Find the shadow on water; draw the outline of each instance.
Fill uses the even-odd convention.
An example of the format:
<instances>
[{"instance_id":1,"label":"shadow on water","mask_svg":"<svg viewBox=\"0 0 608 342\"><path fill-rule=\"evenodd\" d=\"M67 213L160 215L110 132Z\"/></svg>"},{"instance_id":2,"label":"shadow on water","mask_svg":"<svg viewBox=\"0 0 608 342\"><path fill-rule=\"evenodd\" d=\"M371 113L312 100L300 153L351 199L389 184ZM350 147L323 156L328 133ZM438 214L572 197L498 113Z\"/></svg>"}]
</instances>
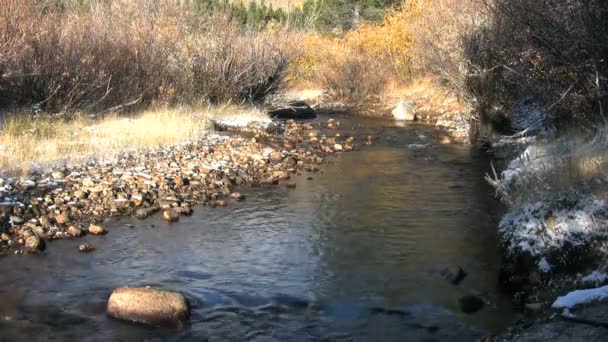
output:
<instances>
[{"instance_id":1,"label":"shadow on water","mask_svg":"<svg viewBox=\"0 0 608 342\"><path fill-rule=\"evenodd\" d=\"M439 146L433 128L421 125L398 127L386 121L342 118L342 135L379 136L377 142L359 152L331 157L321 173L297 176L297 189L274 186L240 189L249 199L226 208L196 208L195 214L169 226L157 216L141 222L126 218L108 223L110 234L103 237L86 236L83 240L54 242L43 255L0 259L0 290L1 340L140 340L150 338L173 340L230 340L289 341L324 340L330 341L371 340L468 341L506 327L514 317L507 299L497 290L500 261L496 231L496 204L482 177L489 162L467 146ZM183 291L194 305L190 325L178 331L146 328L109 319L105 315L105 303L112 288L127 285L148 285ZM459 311L458 298L471 293L481 297L487 303L482 311L468 316ZM461 266L468 274L457 287L442 277L444 268ZM92 254L79 254L76 247L84 240L97 247Z\"/></svg>"}]
</instances>

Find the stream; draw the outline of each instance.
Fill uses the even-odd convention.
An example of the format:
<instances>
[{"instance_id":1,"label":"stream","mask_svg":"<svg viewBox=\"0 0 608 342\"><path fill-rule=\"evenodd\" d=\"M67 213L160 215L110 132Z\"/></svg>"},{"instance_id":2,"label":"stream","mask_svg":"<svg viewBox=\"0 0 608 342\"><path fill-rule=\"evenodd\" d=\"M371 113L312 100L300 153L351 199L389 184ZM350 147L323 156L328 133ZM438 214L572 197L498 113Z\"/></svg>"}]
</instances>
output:
<instances>
[{"instance_id":1,"label":"stream","mask_svg":"<svg viewBox=\"0 0 608 342\"><path fill-rule=\"evenodd\" d=\"M131 218L110 219L105 225L111 233L103 237L91 236L71 241L56 241L41 255L10 256L0 259L0 341L128 341L138 340L203 341L470 341L502 330L516 319L508 296L499 290L500 253L496 231L499 209L489 186L482 180L490 161L473 146L439 145L440 137L434 128L423 124L395 125L392 121L340 117L342 134L354 134L363 142L369 134L380 139L356 152L331 156L318 173L305 173L294 178L297 188L289 189L282 185L264 185L239 189L248 199L222 208L194 207L194 214L174 224L164 224L159 214L142 221ZM149 286L182 291L192 303L192 316L187 326L178 330L153 328L112 320L104 314L109 293L118 286ZM469 315L460 311L457 299L470 293L483 298L487 305L480 311ZM446 281L444 269L461 266L468 274L458 286ZM78 253L78 245L88 241L97 249L89 254Z\"/></svg>"}]
</instances>

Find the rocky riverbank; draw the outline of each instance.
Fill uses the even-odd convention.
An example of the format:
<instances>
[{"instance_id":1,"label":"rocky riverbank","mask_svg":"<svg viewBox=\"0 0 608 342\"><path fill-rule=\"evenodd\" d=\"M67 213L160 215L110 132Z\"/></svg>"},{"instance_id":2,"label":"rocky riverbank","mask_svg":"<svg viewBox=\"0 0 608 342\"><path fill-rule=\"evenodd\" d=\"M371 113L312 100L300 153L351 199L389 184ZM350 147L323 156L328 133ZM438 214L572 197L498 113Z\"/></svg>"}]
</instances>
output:
<instances>
[{"instance_id":1,"label":"rocky riverbank","mask_svg":"<svg viewBox=\"0 0 608 342\"><path fill-rule=\"evenodd\" d=\"M161 148L125 153L121 157L107 161L93 161L79 166L58 168L24 178L5 178L0 180L0 237L0 249L3 254L18 254L26 252L39 252L49 246L48 241L77 238L85 234L107 234L103 226L104 219L113 216L133 215L142 218L161 212L167 222L177 221L180 215L190 215L195 204L210 206L225 206L232 202L245 199L236 189L246 185L272 184L293 187L289 177L296 173L317 171L328 155L357 149L354 138L338 134L339 122L330 119L326 121L297 122L293 121L280 122L273 126L237 128L243 134L209 135L199 140ZM81 245L81 251L90 251L94 246Z\"/></svg>"}]
</instances>

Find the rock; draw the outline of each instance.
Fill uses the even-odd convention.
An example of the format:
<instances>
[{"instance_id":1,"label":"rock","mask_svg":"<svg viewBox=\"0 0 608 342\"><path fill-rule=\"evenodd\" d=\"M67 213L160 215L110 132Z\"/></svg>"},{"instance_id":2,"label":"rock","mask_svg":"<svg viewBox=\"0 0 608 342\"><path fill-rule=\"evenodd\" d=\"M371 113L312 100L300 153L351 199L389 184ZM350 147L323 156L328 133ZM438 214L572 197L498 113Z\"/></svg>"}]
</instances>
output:
<instances>
[{"instance_id":1,"label":"rock","mask_svg":"<svg viewBox=\"0 0 608 342\"><path fill-rule=\"evenodd\" d=\"M70 226L67 230L67 232L70 236L75 237L79 237L82 235L82 231L81 229L74 226Z\"/></svg>"},{"instance_id":2,"label":"rock","mask_svg":"<svg viewBox=\"0 0 608 342\"><path fill-rule=\"evenodd\" d=\"M313 119L317 117L316 113L306 102L300 101L295 101L297 102L292 102L281 108L276 109L268 111L268 113L271 117L281 119Z\"/></svg>"},{"instance_id":3,"label":"rock","mask_svg":"<svg viewBox=\"0 0 608 342\"><path fill-rule=\"evenodd\" d=\"M28 250L33 251L39 251L44 250L44 240L40 239L37 235L33 235L28 237L25 239L24 245Z\"/></svg>"},{"instance_id":4,"label":"rock","mask_svg":"<svg viewBox=\"0 0 608 342\"><path fill-rule=\"evenodd\" d=\"M193 211L191 207L189 206L183 206L182 204L182 206L174 208L174 209L179 215L183 215L188 216L192 215Z\"/></svg>"},{"instance_id":5,"label":"rock","mask_svg":"<svg viewBox=\"0 0 608 342\"><path fill-rule=\"evenodd\" d=\"M88 232L94 235L103 235L107 233L107 230L104 228L98 225L91 224L88 228Z\"/></svg>"},{"instance_id":6,"label":"rock","mask_svg":"<svg viewBox=\"0 0 608 342\"><path fill-rule=\"evenodd\" d=\"M8 241L10 240L10 236L8 234L4 233L3 233L1 234L0 235L0 239L3 241Z\"/></svg>"},{"instance_id":7,"label":"rock","mask_svg":"<svg viewBox=\"0 0 608 342\"><path fill-rule=\"evenodd\" d=\"M240 193L236 192L234 192L230 194L230 197L234 199L239 201L244 200L245 196Z\"/></svg>"},{"instance_id":8,"label":"rock","mask_svg":"<svg viewBox=\"0 0 608 342\"><path fill-rule=\"evenodd\" d=\"M444 269L440 271L441 276L445 278L447 280L453 285L458 285L467 276L467 273L459 266L455 266L457 267L449 267Z\"/></svg>"},{"instance_id":9,"label":"rock","mask_svg":"<svg viewBox=\"0 0 608 342\"><path fill-rule=\"evenodd\" d=\"M60 171L56 170L58 171L53 171L51 175L52 175L53 179L62 179L66 176L65 175L62 171Z\"/></svg>"},{"instance_id":10,"label":"rock","mask_svg":"<svg viewBox=\"0 0 608 342\"><path fill-rule=\"evenodd\" d=\"M482 299L476 296L472 295L466 295L462 297L458 299L458 301L461 311L467 314L475 313L476 312L482 309L485 303Z\"/></svg>"},{"instance_id":11,"label":"rock","mask_svg":"<svg viewBox=\"0 0 608 342\"><path fill-rule=\"evenodd\" d=\"M177 222L179 219L179 214L177 210L175 209L168 209L163 212L163 219L167 222Z\"/></svg>"},{"instance_id":12,"label":"rock","mask_svg":"<svg viewBox=\"0 0 608 342\"><path fill-rule=\"evenodd\" d=\"M10 216L9 221L14 225L20 225L24 223L25 221L22 217L16 216Z\"/></svg>"},{"instance_id":13,"label":"rock","mask_svg":"<svg viewBox=\"0 0 608 342\"><path fill-rule=\"evenodd\" d=\"M83 187L90 188L95 186L95 185L94 181L90 178L84 178L82 182Z\"/></svg>"},{"instance_id":14,"label":"rock","mask_svg":"<svg viewBox=\"0 0 608 342\"><path fill-rule=\"evenodd\" d=\"M225 207L227 206L227 202L223 200L219 200L215 201L215 203L216 205L221 207Z\"/></svg>"},{"instance_id":15,"label":"rock","mask_svg":"<svg viewBox=\"0 0 608 342\"><path fill-rule=\"evenodd\" d=\"M108 301L107 310L107 314L114 318L154 326L179 326L190 317L190 306L188 300L180 293L176 292L164 291L147 288L118 288L113 291Z\"/></svg>"},{"instance_id":16,"label":"rock","mask_svg":"<svg viewBox=\"0 0 608 342\"><path fill-rule=\"evenodd\" d=\"M333 146L334 151L343 151L344 149L342 145L340 144L336 144L338 143L334 144L334 148Z\"/></svg>"},{"instance_id":17,"label":"rock","mask_svg":"<svg viewBox=\"0 0 608 342\"><path fill-rule=\"evenodd\" d=\"M149 207L147 208L141 208L136 210L135 213L135 217L139 219L143 219L150 216L160 210L159 209L158 207Z\"/></svg>"},{"instance_id":18,"label":"rock","mask_svg":"<svg viewBox=\"0 0 608 342\"><path fill-rule=\"evenodd\" d=\"M59 224L64 224L68 222L69 220L68 215L64 213L62 213L60 214L55 216L55 221Z\"/></svg>"},{"instance_id":19,"label":"rock","mask_svg":"<svg viewBox=\"0 0 608 342\"><path fill-rule=\"evenodd\" d=\"M43 228L48 228L50 223L48 216L44 215L39 218L39 222Z\"/></svg>"},{"instance_id":20,"label":"rock","mask_svg":"<svg viewBox=\"0 0 608 342\"><path fill-rule=\"evenodd\" d=\"M138 207L142 205L143 201L143 196L140 194L135 194L130 197L132 198L130 198L134 205Z\"/></svg>"},{"instance_id":21,"label":"rock","mask_svg":"<svg viewBox=\"0 0 608 342\"><path fill-rule=\"evenodd\" d=\"M297 186L295 182L291 181L289 182L287 182L286 185L287 188L296 188L296 186Z\"/></svg>"},{"instance_id":22,"label":"rock","mask_svg":"<svg viewBox=\"0 0 608 342\"><path fill-rule=\"evenodd\" d=\"M270 155L271 160L276 161L281 161L283 157L282 153L277 151L273 152Z\"/></svg>"},{"instance_id":23,"label":"rock","mask_svg":"<svg viewBox=\"0 0 608 342\"><path fill-rule=\"evenodd\" d=\"M391 112L391 113L396 120L405 121L414 121L417 119L415 110L412 104L408 102L401 101L397 105Z\"/></svg>"},{"instance_id":24,"label":"rock","mask_svg":"<svg viewBox=\"0 0 608 342\"><path fill-rule=\"evenodd\" d=\"M91 245L87 243L86 243L79 245L79 251L83 253L88 253L93 251L94 249L95 248Z\"/></svg>"}]
</instances>

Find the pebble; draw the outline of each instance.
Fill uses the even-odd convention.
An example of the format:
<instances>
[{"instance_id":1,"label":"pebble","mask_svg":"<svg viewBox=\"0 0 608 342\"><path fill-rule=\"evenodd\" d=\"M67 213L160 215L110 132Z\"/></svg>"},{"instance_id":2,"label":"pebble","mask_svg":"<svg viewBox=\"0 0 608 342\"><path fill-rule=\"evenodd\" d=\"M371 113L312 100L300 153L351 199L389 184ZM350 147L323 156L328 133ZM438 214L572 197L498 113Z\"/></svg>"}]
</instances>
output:
<instances>
[{"instance_id":1,"label":"pebble","mask_svg":"<svg viewBox=\"0 0 608 342\"><path fill-rule=\"evenodd\" d=\"M78 248L80 252L85 253L91 252L95 249L94 248L91 244L85 243L78 246L80 247Z\"/></svg>"}]
</instances>

